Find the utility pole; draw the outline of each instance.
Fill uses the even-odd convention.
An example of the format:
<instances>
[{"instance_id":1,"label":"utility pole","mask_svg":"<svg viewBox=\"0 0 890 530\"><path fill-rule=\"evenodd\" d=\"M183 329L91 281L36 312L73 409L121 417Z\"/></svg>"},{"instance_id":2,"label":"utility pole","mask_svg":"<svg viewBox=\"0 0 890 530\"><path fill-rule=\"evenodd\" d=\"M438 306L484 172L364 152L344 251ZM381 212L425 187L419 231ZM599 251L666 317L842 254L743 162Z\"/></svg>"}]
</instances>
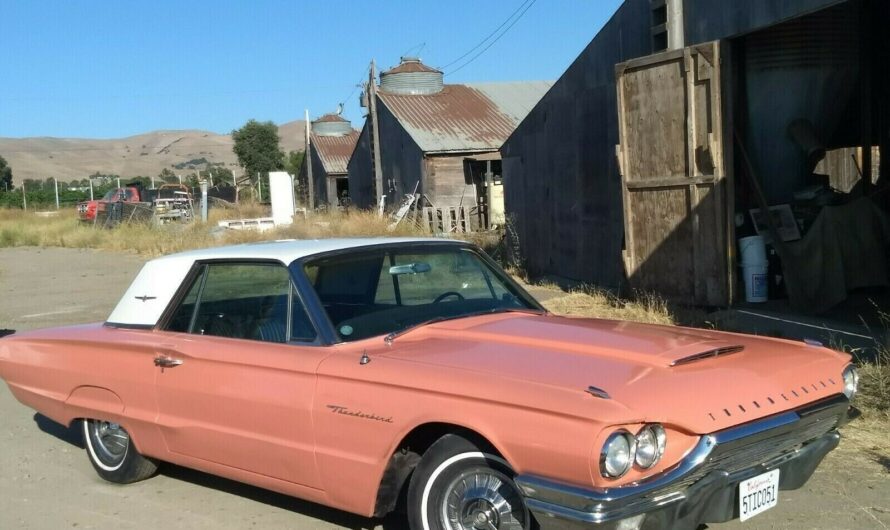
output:
<instances>
[{"instance_id":1,"label":"utility pole","mask_svg":"<svg viewBox=\"0 0 890 530\"><path fill-rule=\"evenodd\" d=\"M262 202L262 188L261 173L257 171L257 176L258 198L258 202Z\"/></svg>"},{"instance_id":2,"label":"utility pole","mask_svg":"<svg viewBox=\"0 0 890 530\"><path fill-rule=\"evenodd\" d=\"M372 126L370 142L371 146L374 168L376 200L379 205L383 198L384 193L382 168L378 118L376 103L377 103L376 66L375 61L372 59L369 72L369 79L367 84L369 112L371 118Z\"/></svg>"},{"instance_id":3,"label":"utility pole","mask_svg":"<svg viewBox=\"0 0 890 530\"><path fill-rule=\"evenodd\" d=\"M92 177L88 178L90 193L90 199L91 201L94 200L93 181Z\"/></svg>"},{"instance_id":4,"label":"utility pole","mask_svg":"<svg viewBox=\"0 0 890 530\"><path fill-rule=\"evenodd\" d=\"M121 188L120 179L118 176L117 181L117 188Z\"/></svg>"},{"instance_id":5,"label":"utility pole","mask_svg":"<svg viewBox=\"0 0 890 530\"><path fill-rule=\"evenodd\" d=\"M307 172L308 202L308 211L314 211L315 205L315 192L311 152L311 142L310 138L311 134L311 123L309 117L309 112L307 108L305 111L305 140L304 163L306 164Z\"/></svg>"},{"instance_id":6,"label":"utility pole","mask_svg":"<svg viewBox=\"0 0 890 530\"><path fill-rule=\"evenodd\" d=\"M58 185L58 181L56 177L53 177L54 181L55 195L56 209L59 210L60 208L59 194Z\"/></svg>"},{"instance_id":7,"label":"utility pole","mask_svg":"<svg viewBox=\"0 0 890 530\"><path fill-rule=\"evenodd\" d=\"M23 210L27 210L26 188L26 186L24 180L22 183L22 187L23 205Z\"/></svg>"}]
</instances>

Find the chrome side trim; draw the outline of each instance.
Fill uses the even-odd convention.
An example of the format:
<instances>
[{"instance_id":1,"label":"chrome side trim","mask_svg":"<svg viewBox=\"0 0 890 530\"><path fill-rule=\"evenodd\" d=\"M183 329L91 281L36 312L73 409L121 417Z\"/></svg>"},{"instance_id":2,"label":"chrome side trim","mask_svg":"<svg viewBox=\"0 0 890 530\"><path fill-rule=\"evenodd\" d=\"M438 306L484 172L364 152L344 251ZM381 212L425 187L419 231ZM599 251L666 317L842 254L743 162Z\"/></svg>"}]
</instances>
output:
<instances>
[{"instance_id":1,"label":"chrome side trim","mask_svg":"<svg viewBox=\"0 0 890 530\"><path fill-rule=\"evenodd\" d=\"M669 366L672 367L691 363L705 359L742 352L746 348L741 345L735 345L733 346L721 347L687 356L673 361Z\"/></svg>"}]
</instances>

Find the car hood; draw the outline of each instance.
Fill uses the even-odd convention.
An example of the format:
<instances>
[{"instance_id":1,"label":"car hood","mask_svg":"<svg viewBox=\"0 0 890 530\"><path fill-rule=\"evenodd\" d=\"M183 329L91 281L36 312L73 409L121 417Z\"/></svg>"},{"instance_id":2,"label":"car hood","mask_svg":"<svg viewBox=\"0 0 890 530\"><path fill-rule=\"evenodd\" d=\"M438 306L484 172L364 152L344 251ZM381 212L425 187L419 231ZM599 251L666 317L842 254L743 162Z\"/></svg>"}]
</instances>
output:
<instances>
[{"instance_id":1,"label":"car hood","mask_svg":"<svg viewBox=\"0 0 890 530\"><path fill-rule=\"evenodd\" d=\"M615 321L537 315L503 314L467 318L428 325L397 339L389 355L439 367L485 373L491 378L505 378L520 384L577 389L578 397L589 400L594 411L598 401L606 399L628 408L636 421L661 421L699 434L708 433L790 409L842 392L842 373L850 356L815 346L781 340L703 330ZM608 399L585 393L591 385L608 393Z\"/></svg>"}]
</instances>

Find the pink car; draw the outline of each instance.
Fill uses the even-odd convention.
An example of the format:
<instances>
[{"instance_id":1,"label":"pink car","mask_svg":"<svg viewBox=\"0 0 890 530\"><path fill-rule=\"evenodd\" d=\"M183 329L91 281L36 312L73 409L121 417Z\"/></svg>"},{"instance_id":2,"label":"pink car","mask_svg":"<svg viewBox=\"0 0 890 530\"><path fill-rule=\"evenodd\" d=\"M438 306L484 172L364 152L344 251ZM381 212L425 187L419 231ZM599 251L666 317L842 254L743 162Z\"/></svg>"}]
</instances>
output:
<instances>
[{"instance_id":1,"label":"pink car","mask_svg":"<svg viewBox=\"0 0 890 530\"><path fill-rule=\"evenodd\" d=\"M781 490L800 488L839 441L838 428L851 418L858 377L848 356L811 344L698 330L550 315L474 245L439 239L358 239L272 242L188 252L155 259L145 265L106 322L11 335L0 340L0 373L17 399L59 423L82 427L88 456L100 477L123 484L151 477L160 462L171 462L363 515L382 516L401 506L414 530L462 530L588 527L617 529L696 528L699 524L756 516L776 504Z\"/></svg>"}]
</instances>

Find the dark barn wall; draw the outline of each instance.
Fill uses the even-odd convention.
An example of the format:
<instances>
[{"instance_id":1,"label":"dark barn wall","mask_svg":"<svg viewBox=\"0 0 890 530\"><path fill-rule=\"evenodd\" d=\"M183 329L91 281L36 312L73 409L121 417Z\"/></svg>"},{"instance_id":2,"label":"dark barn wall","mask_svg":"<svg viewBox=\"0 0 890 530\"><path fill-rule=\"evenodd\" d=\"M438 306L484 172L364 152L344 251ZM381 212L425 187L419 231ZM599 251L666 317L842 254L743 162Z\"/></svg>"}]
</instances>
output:
<instances>
[{"instance_id":1,"label":"dark barn wall","mask_svg":"<svg viewBox=\"0 0 890 530\"><path fill-rule=\"evenodd\" d=\"M694 44L731 37L765 27L837 4L841 3L845 0L683 0L686 45Z\"/></svg>"},{"instance_id":2,"label":"dark barn wall","mask_svg":"<svg viewBox=\"0 0 890 530\"><path fill-rule=\"evenodd\" d=\"M502 148L506 211L511 225L518 233L520 250L530 271L535 274L549 273L610 286L617 286L623 281L624 273L621 255L623 231L620 185L615 149L618 142L614 64L651 53L650 0L627 0L612 18L520 125Z\"/></svg>"},{"instance_id":3,"label":"dark barn wall","mask_svg":"<svg viewBox=\"0 0 890 530\"><path fill-rule=\"evenodd\" d=\"M807 15L748 35L738 40L744 74L741 88L743 92L737 119L754 167L761 177L765 194L772 204L792 201L794 192L812 183L811 173L813 169L806 153L789 135L789 125L798 120L806 120L823 146L830 149L858 145L861 140L860 127L860 74L861 2L855 1Z\"/></svg>"},{"instance_id":4,"label":"dark barn wall","mask_svg":"<svg viewBox=\"0 0 890 530\"><path fill-rule=\"evenodd\" d=\"M615 64L652 54L650 0L626 0L609 21L520 125L502 148L507 215L519 238L520 250L532 274L549 273L611 287L619 286L625 279L622 251L624 234L621 186L615 151L618 142ZM684 0L686 45L734 36L840 3L834 0Z\"/></svg>"},{"instance_id":5,"label":"dark barn wall","mask_svg":"<svg viewBox=\"0 0 890 530\"><path fill-rule=\"evenodd\" d=\"M312 164L315 199L315 206L318 207L328 203L327 188L327 184L328 176L324 169L322 162L314 145L310 146Z\"/></svg>"},{"instance_id":6,"label":"dark barn wall","mask_svg":"<svg viewBox=\"0 0 890 530\"><path fill-rule=\"evenodd\" d=\"M349 194L352 204L359 208L369 208L374 205L373 184L374 175L370 149L369 126L367 121L362 129L357 144L348 164Z\"/></svg>"},{"instance_id":7,"label":"dark barn wall","mask_svg":"<svg viewBox=\"0 0 890 530\"><path fill-rule=\"evenodd\" d=\"M387 206L391 206L399 203L405 194L411 193L414 189L415 185L419 180L418 193L426 193L426 184L423 180L423 152L382 101L378 99L377 107L380 138L381 162Z\"/></svg>"}]
</instances>

